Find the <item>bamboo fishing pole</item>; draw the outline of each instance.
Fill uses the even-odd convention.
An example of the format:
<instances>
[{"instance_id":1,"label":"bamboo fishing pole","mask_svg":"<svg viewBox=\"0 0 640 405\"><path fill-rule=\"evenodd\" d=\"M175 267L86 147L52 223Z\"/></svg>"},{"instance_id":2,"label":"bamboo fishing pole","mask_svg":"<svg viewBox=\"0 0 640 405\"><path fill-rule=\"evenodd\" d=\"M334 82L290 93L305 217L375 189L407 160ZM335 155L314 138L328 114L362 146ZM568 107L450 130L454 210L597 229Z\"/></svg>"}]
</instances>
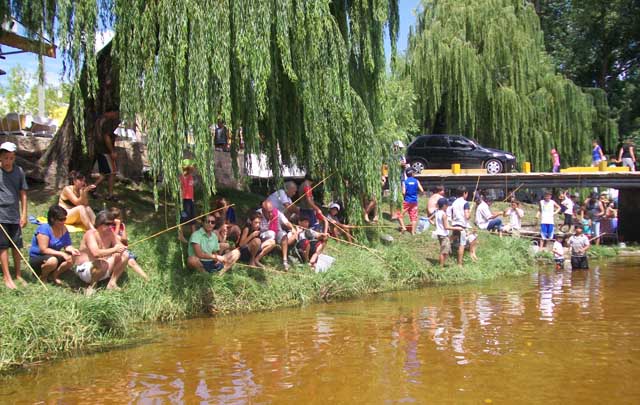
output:
<instances>
[{"instance_id":1,"label":"bamboo fishing pole","mask_svg":"<svg viewBox=\"0 0 640 405\"><path fill-rule=\"evenodd\" d=\"M149 240L172 230L180 227L192 222L198 219L209 215L218 211L223 210L230 207L232 207L236 204L230 204L203 214L195 217L190 220L184 222L179 224L165 229L154 234L150 236L134 242L128 245L129 249L130 248L145 241Z\"/></svg>"},{"instance_id":2,"label":"bamboo fishing pole","mask_svg":"<svg viewBox=\"0 0 640 405\"><path fill-rule=\"evenodd\" d=\"M340 239L327 234L327 238L328 237L337 241L343 243L357 247L362 248L368 251L373 254L381 260L386 262L386 260L376 251L375 250L363 245L361 245L351 242ZM311 230L308 228L306 228L299 225L295 225L298 227L305 230Z\"/></svg>"},{"instance_id":3,"label":"bamboo fishing pole","mask_svg":"<svg viewBox=\"0 0 640 405\"><path fill-rule=\"evenodd\" d=\"M38 280L45 290L49 290L48 289L44 283L37 274L23 254L21 250L22 249L19 249L2 224L0 224L0 227L8 240L9 240L14 249L18 252L21 258L25 263L27 267L28 267L35 277Z\"/></svg>"},{"instance_id":4,"label":"bamboo fishing pole","mask_svg":"<svg viewBox=\"0 0 640 405\"><path fill-rule=\"evenodd\" d=\"M515 194L520 188L524 186L525 183L523 183L519 186L508 195L502 202L506 202L512 195L516 195Z\"/></svg>"}]
</instances>

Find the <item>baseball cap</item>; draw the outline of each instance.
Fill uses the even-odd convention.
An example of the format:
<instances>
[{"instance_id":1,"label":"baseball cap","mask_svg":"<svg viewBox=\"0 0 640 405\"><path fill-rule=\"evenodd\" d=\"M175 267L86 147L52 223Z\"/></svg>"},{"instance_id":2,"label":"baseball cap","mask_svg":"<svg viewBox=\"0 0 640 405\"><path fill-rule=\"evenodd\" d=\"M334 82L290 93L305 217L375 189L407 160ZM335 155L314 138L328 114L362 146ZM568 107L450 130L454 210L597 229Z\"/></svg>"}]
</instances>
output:
<instances>
[{"instance_id":1,"label":"baseball cap","mask_svg":"<svg viewBox=\"0 0 640 405\"><path fill-rule=\"evenodd\" d=\"M334 208L338 210L340 210L340 206L337 203L333 203L329 205L329 209L334 209Z\"/></svg>"},{"instance_id":2,"label":"baseball cap","mask_svg":"<svg viewBox=\"0 0 640 405\"><path fill-rule=\"evenodd\" d=\"M411 175L415 174L415 170L412 168L410 167L406 169L405 172L406 175Z\"/></svg>"},{"instance_id":3,"label":"baseball cap","mask_svg":"<svg viewBox=\"0 0 640 405\"><path fill-rule=\"evenodd\" d=\"M17 146L14 143L10 142L5 142L0 145L0 150L5 150L10 152L14 152L17 150Z\"/></svg>"},{"instance_id":4,"label":"baseball cap","mask_svg":"<svg viewBox=\"0 0 640 405\"><path fill-rule=\"evenodd\" d=\"M403 142L399 140L397 140L393 142L393 146L400 148L404 148L405 146Z\"/></svg>"}]
</instances>

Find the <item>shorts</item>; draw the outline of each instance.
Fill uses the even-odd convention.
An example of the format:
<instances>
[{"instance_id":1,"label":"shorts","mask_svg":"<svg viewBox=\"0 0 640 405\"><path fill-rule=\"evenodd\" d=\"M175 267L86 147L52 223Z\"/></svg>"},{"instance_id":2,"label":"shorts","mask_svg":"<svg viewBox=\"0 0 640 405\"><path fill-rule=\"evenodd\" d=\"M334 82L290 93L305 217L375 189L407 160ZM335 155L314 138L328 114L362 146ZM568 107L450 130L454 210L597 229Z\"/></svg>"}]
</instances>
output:
<instances>
[{"instance_id":1,"label":"shorts","mask_svg":"<svg viewBox=\"0 0 640 405\"><path fill-rule=\"evenodd\" d=\"M184 199L182 200L183 204L183 209L180 215L181 216L180 220L182 224L183 223L191 220L195 218L195 205L193 200L191 199Z\"/></svg>"},{"instance_id":2,"label":"shorts","mask_svg":"<svg viewBox=\"0 0 640 405\"><path fill-rule=\"evenodd\" d=\"M596 237L600 236L601 235L600 230L600 221L593 221L592 224L592 235Z\"/></svg>"},{"instance_id":3,"label":"shorts","mask_svg":"<svg viewBox=\"0 0 640 405\"><path fill-rule=\"evenodd\" d=\"M438 238L440 246L440 254L447 255L451 253L451 244L450 240L448 236L440 236L439 234Z\"/></svg>"},{"instance_id":4,"label":"shorts","mask_svg":"<svg viewBox=\"0 0 640 405\"><path fill-rule=\"evenodd\" d=\"M56 258L57 262L55 266L56 270L59 267L62 262L62 258L58 257L59 256L47 255L37 255L33 256L29 256L29 265L35 270L39 272L41 272L41 268L43 264L51 258Z\"/></svg>"},{"instance_id":5,"label":"shorts","mask_svg":"<svg viewBox=\"0 0 640 405\"><path fill-rule=\"evenodd\" d=\"M224 265L220 262L215 262L212 260L200 260L201 263L206 272L210 273L214 273L219 271L223 269Z\"/></svg>"},{"instance_id":6,"label":"shorts","mask_svg":"<svg viewBox=\"0 0 640 405\"><path fill-rule=\"evenodd\" d=\"M269 231L265 231L260 234L260 238L262 242L269 240L275 240L277 244L278 243L281 243L282 239L286 236L288 237L291 233L282 230L277 232L277 233L271 230L267 230Z\"/></svg>"},{"instance_id":7,"label":"shorts","mask_svg":"<svg viewBox=\"0 0 640 405\"><path fill-rule=\"evenodd\" d=\"M132 252L133 251L127 250L126 253L127 251L128 258L129 260L134 259L132 260L137 260L137 255Z\"/></svg>"},{"instance_id":8,"label":"shorts","mask_svg":"<svg viewBox=\"0 0 640 405\"><path fill-rule=\"evenodd\" d=\"M457 248L458 247L465 247L467 244L467 234L465 230L461 231L457 230L452 231L451 245Z\"/></svg>"},{"instance_id":9,"label":"shorts","mask_svg":"<svg viewBox=\"0 0 640 405\"><path fill-rule=\"evenodd\" d=\"M572 270L583 269L587 269L589 268L587 256L572 256L571 259L571 268Z\"/></svg>"},{"instance_id":10,"label":"shorts","mask_svg":"<svg viewBox=\"0 0 640 405\"><path fill-rule=\"evenodd\" d=\"M90 261L77 265L74 268L74 272L78 277L81 280L87 284L91 284L92 278L91 271L94 267L92 262ZM107 271L98 281L105 280L111 276L111 271Z\"/></svg>"},{"instance_id":11,"label":"shorts","mask_svg":"<svg viewBox=\"0 0 640 405\"><path fill-rule=\"evenodd\" d=\"M97 154L96 158L98 165L98 169L100 174L110 174L115 172L110 155L106 154Z\"/></svg>"},{"instance_id":12,"label":"shorts","mask_svg":"<svg viewBox=\"0 0 640 405\"><path fill-rule=\"evenodd\" d=\"M566 214L565 212L564 217L564 221L563 225L569 225L569 226L573 225L573 215L571 214Z\"/></svg>"},{"instance_id":13,"label":"shorts","mask_svg":"<svg viewBox=\"0 0 640 405\"><path fill-rule=\"evenodd\" d=\"M546 239L548 240L553 239L554 235L554 224L541 224L540 227L540 232L542 239Z\"/></svg>"},{"instance_id":14,"label":"shorts","mask_svg":"<svg viewBox=\"0 0 640 405\"><path fill-rule=\"evenodd\" d=\"M2 226L13 242L15 246L21 249L23 248L22 229L19 224L11 224L1 223ZM5 250L14 247L7 238L4 232L0 231L0 250Z\"/></svg>"},{"instance_id":15,"label":"shorts","mask_svg":"<svg viewBox=\"0 0 640 405\"><path fill-rule=\"evenodd\" d=\"M408 202L404 201L406 202L403 202L403 213L408 212L411 223L417 221L418 217L418 202L414 203Z\"/></svg>"}]
</instances>

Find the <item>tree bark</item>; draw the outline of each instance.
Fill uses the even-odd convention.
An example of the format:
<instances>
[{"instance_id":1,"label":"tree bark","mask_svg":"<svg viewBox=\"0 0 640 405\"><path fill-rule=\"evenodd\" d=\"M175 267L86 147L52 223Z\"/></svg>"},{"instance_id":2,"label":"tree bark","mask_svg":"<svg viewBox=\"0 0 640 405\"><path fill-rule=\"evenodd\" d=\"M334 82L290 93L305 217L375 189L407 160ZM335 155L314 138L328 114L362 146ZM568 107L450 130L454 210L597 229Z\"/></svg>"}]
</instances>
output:
<instances>
[{"instance_id":1,"label":"tree bark","mask_svg":"<svg viewBox=\"0 0 640 405\"><path fill-rule=\"evenodd\" d=\"M119 111L119 97L118 68L111 54L112 45L110 43L97 54L98 89L95 100L87 97L86 66L82 68L80 88L81 94L71 93L69 108L61 126L56 133L51 143L38 162L39 170L32 172L31 177L45 182L48 189L59 189L68 183L68 177L70 170L82 171L85 175L89 175L95 159L96 142L101 142L100 137L96 137L96 121L106 111ZM76 96L84 97L84 121L85 129L84 134L76 134L73 123L74 119L73 102ZM81 136L85 140L87 148L83 150Z\"/></svg>"}]
</instances>

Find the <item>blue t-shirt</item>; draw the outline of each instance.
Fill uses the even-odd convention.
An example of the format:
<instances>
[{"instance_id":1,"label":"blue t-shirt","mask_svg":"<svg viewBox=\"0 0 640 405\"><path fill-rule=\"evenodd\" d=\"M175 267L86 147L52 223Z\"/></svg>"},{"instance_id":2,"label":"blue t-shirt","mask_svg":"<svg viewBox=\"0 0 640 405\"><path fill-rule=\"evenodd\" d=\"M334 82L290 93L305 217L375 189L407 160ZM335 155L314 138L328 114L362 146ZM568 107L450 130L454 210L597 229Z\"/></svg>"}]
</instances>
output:
<instances>
[{"instance_id":1,"label":"blue t-shirt","mask_svg":"<svg viewBox=\"0 0 640 405\"><path fill-rule=\"evenodd\" d=\"M49 224L41 224L36 230L33 237L29 254L32 258L34 256L42 255L38 245L37 236L39 234L45 235L49 237L48 247L55 250L61 250L65 247L72 245L71 237L67 230L59 239L54 236L52 228Z\"/></svg>"},{"instance_id":2,"label":"blue t-shirt","mask_svg":"<svg viewBox=\"0 0 640 405\"><path fill-rule=\"evenodd\" d=\"M418 203L418 190L419 192L418 184L418 180L413 177L409 177L404 181L405 189L405 194L404 201L408 203Z\"/></svg>"},{"instance_id":3,"label":"blue t-shirt","mask_svg":"<svg viewBox=\"0 0 640 405\"><path fill-rule=\"evenodd\" d=\"M601 145L596 145L592 151L592 161L594 162L598 162L601 160L602 150L600 146Z\"/></svg>"}]
</instances>

